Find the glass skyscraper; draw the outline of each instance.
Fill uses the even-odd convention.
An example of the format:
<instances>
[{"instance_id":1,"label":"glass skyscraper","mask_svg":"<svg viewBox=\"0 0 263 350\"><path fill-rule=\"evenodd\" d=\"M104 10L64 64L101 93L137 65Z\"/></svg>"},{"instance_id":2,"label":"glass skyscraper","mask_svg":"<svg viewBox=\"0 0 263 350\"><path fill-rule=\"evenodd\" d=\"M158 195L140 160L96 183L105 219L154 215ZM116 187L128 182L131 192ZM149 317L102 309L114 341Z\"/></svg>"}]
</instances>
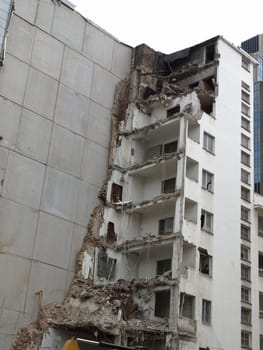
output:
<instances>
[{"instance_id":1,"label":"glass skyscraper","mask_svg":"<svg viewBox=\"0 0 263 350\"><path fill-rule=\"evenodd\" d=\"M241 47L250 54L257 60L258 64L257 68L254 74L254 176L255 192L263 194L263 34L260 34L249 39L241 43Z\"/></svg>"}]
</instances>

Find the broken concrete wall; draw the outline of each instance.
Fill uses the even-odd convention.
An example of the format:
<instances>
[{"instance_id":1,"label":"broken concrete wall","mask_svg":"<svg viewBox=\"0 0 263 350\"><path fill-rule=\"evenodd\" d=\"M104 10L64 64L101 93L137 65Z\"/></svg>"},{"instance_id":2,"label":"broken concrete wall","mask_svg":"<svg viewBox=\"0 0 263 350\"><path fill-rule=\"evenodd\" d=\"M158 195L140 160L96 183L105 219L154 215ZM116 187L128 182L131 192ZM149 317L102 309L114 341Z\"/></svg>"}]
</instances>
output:
<instances>
[{"instance_id":1,"label":"broken concrete wall","mask_svg":"<svg viewBox=\"0 0 263 350\"><path fill-rule=\"evenodd\" d=\"M87 224L94 207L100 203L96 196L107 175L107 167L111 134L111 112L116 84L130 73L131 49L85 19L80 15L58 1L44 0L17 0L9 29L4 65L0 69L0 106L1 118L0 163L1 187L0 210L1 231L0 254L0 273L1 277L0 296L0 349L7 349L17 329L35 319L37 315L39 298L36 292L43 291L42 305L53 302L62 302L74 275L76 254L87 231ZM86 265L85 276L88 269Z\"/></svg>"}]
</instances>

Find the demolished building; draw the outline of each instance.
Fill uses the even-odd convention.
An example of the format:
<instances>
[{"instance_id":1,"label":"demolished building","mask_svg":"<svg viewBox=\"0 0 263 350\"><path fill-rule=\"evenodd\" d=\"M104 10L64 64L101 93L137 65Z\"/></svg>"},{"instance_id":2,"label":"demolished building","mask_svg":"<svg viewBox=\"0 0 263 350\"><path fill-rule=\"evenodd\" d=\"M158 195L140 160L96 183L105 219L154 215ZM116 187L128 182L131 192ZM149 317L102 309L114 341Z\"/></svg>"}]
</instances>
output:
<instances>
[{"instance_id":1,"label":"demolished building","mask_svg":"<svg viewBox=\"0 0 263 350\"><path fill-rule=\"evenodd\" d=\"M111 111L111 138L107 173L101 187L97 192L101 202L94 207L87 226L87 232L77 255L73 279L63 302L45 303L41 287L34 291L38 308L35 321L19 330L11 346L11 350L48 349L60 349L67 338L80 336L92 340L97 340L144 349L209 350L248 348L259 349L261 322L258 315L258 291L263 287L257 273L258 248L263 244L257 234L257 219L263 209L263 202L260 196L253 197L253 151L250 146L253 133L251 114L254 108L249 102L253 97L253 66L256 61L240 49L235 47L222 37L218 36L197 45L168 55L156 51L143 44L131 50L130 73L115 82L116 89ZM242 98L243 94L250 96L246 102Z\"/></svg>"}]
</instances>

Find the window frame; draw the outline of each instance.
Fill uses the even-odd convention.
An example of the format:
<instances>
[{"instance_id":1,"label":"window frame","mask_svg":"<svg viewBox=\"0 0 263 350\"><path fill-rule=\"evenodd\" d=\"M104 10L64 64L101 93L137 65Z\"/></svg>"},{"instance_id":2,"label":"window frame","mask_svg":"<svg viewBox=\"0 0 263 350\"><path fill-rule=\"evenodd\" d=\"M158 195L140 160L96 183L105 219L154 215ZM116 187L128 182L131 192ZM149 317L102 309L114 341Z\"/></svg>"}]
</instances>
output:
<instances>
[{"instance_id":1,"label":"window frame","mask_svg":"<svg viewBox=\"0 0 263 350\"><path fill-rule=\"evenodd\" d=\"M241 182L247 185L250 185L250 173L246 170L242 168L241 169Z\"/></svg>"},{"instance_id":2,"label":"window frame","mask_svg":"<svg viewBox=\"0 0 263 350\"><path fill-rule=\"evenodd\" d=\"M174 221L174 217L168 217L160 219L159 218L158 225L158 235L163 236L172 234L174 230L173 229ZM170 221L172 224L172 231L166 229L171 225L168 222ZM162 224L164 228L162 231Z\"/></svg>"},{"instance_id":3,"label":"window frame","mask_svg":"<svg viewBox=\"0 0 263 350\"><path fill-rule=\"evenodd\" d=\"M241 280L242 280L246 281L251 282L251 267L242 263L241 266ZM244 273L245 272L247 273Z\"/></svg>"},{"instance_id":4,"label":"window frame","mask_svg":"<svg viewBox=\"0 0 263 350\"><path fill-rule=\"evenodd\" d=\"M258 252L258 275L261 277L263 277L263 252L259 251Z\"/></svg>"},{"instance_id":5,"label":"window frame","mask_svg":"<svg viewBox=\"0 0 263 350\"><path fill-rule=\"evenodd\" d=\"M205 169L202 169L202 189L203 189L211 193L214 193L214 174L210 172Z\"/></svg>"},{"instance_id":6,"label":"window frame","mask_svg":"<svg viewBox=\"0 0 263 350\"><path fill-rule=\"evenodd\" d=\"M243 151L241 151L241 163L246 166L249 167L250 167L250 154L247 153Z\"/></svg>"},{"instance_id":7,"label":"window frame","mask_svg":"<svg viewBox=\"0 0 263 350\"><path fill-rule=\"evenodd\" d=\"M243 186L241 186L241 199L246 201L249 202L250 202L250 189L247 188Z\"/></svg>"},{"instance_id":8,"label":"window frame","mask_svg":"<svg viewBox=\"0 0 263 350\"><path fill-rule=\"evenodd\" d=\"M257 229L258 235L259 237L263 237L263 216L258 215L258 219L257 221L258 225ZM262 219L262 229L261 229L260 225L261 226L260 222Z\"/></svg>"},{"instance_id":9,"label":"window frame","mask_svg":"<svg viewBox=\"0 0 263 350\"><path fill-rule=\"evenodd\" d=\"M210 300L202 299L202 323L209 326L211 325L212 311L212 302Z\"/></svg>"},{"instance_id":10,"label":"window frame","mask_svg":"<svg viewBox=\"0 0 263 350\"><path fill-rule=\"evenodd\" d=\"M249 223L250 223L250 209L247 208L243 206L241 206L241 220L246 222ZM243 215L246 211L247 215L245 216Z\"/></svg>"},{"instance_id":11,"label":"window frame","mask_svg":"<svg viewBox=\"0 0 263 350\"><path fill-rule=\"evenodd\" d=\"M247 262L250 262L250 249L249 247L245 245L241 245L240 254L240 259Z\"/></svg>"},{"instance_id":12,"label":"window frame","mask_svg":"<svg viewBox=\"0 0 263 350\"><path fill-rule=\"evenodd\" d=\"M251 325L252 316L252 312L251 308L245 307L242 306L241 309L241 323L245 325Z\"/></svg>"},{"instance_id":13,"label":"window frame","mask_svg":"<svg viewBox=\"0 0 263 350\"><path fill-rule=\"evenodd\" d=\"M248 303L250 304L251 302L251 288L241 285L241 302ZM245 294L248 297L244 297Z\"/></svg>"},{"instance_id":14,"label":"window frame","mask_svg":"<svg viewBox=\"0 0 263 350\"><path fill-rule=\"evenodd\" d=\"M246 117L242 116L241 119L241 127L248 132L250 132L250 119L249 121Z\"/></svg>"},{"instance_id":15,"label":"window frame","mask_svg":"<svg viewBox=\"0 0 263 350\"><path fill-rule=\"evenodd\" d=\"M250 348L251 346L251 332L250 332L246 330L241 330L241 347ZM244 336L246 335L246 337L248 336L248 338L245 339L247 340L245 340ZM245 341L244 343L244 339Z\"/></svg>"},{"instance_id":16,"label":"window frame","mask_svg":"<svg viewBox=\"0 0 263 350\"><path fill-rule=\"evenodd\" d=\"M203 137L203 148L208 152L214 155L215 153L215 138L214 136L210 134L205 131L204 130Z\"/></svg>"},{"instance_id":17,"label":"window frame","mask_svg":"<svg viewBox=\"0 0 263 350\"><path fill-rule=\"evenodd\" d=\"M211 213L203 209L201 211L201 231L202 230L210 233L213 234L214 218L214 217L213 213ZM209 218L210 225L207 225L207 218ZM204 221L202 226L202 220ZM202 216L204 216L204 220L202 217Z\"/></svg>"},{"instance_id":18,"label":"window frame","mask_svg":"<svg viewBox=\"0 0 263 350\"><path fill-rule=\"evenodd\" d=\"M247 136L242 133L241 134L241 146L247 149L248 150L250 150L250 137Z\"/></svg>"},{"instance_id":19,"label":"window frame","mask_svg":"<svg viewBox=\"0 0 263 350\"><path fill-rule=\"evenodd\" d=\"M185 293L180 293L180 317L184 317L185 318L194 320L195 318L195 296ZM187 303L187 306L185 306L185 299ZM191 300L191 305L190 303Z\"/></svg>"},{"instance_id":20,"label":"window frame","mask_svg":"<svg viewBox=\"0 0 263 350\"><path fill-rule=\"evenodd\" d=\"M241 65L243 69L244 68L246 71L250 72L250 61L246 58L243 56L242 57Z\"/></svg>"},{"instance_id":21,"label":"window frame","mask_svg":"<svg viewBox=\"0 0 263 350\"><path fill-rule=\"evenodd\" d=\"M176 184L176 179L174 176L173 178L169 178L162 181L161 184L161 194L170 194L175 192ZM168 188L171 187L171 190Z\"/></svg>"}]
</instances>

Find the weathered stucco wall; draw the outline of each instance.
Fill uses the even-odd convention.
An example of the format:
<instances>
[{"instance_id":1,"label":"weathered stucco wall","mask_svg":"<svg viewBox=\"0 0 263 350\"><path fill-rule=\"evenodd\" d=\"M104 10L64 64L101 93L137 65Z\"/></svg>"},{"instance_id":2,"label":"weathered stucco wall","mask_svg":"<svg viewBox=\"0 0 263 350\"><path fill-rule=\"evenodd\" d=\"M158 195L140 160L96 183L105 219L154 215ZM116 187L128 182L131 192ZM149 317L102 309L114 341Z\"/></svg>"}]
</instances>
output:
<instances>
[{"instance_id":1,"label":"weathered stucco wall","mask_svg":"<svg viewBox=\"0 0 263 350\"><path fill-rule=\"evenodd\" d=\"M7 349L17 329L36 318L38 307L39 297L36 292L43 291L43 305L53 302L62 302L73 275L76 252L80 249L91 212L98 203L97 194L107 174L108 154L111 130L111 111L116 83L129 74L131 49L120 43L67 7L48 0L17 0L9 29L5 64L0 69L0 194L0 277L0 349Z\"/></svg>"}]
</instances>

